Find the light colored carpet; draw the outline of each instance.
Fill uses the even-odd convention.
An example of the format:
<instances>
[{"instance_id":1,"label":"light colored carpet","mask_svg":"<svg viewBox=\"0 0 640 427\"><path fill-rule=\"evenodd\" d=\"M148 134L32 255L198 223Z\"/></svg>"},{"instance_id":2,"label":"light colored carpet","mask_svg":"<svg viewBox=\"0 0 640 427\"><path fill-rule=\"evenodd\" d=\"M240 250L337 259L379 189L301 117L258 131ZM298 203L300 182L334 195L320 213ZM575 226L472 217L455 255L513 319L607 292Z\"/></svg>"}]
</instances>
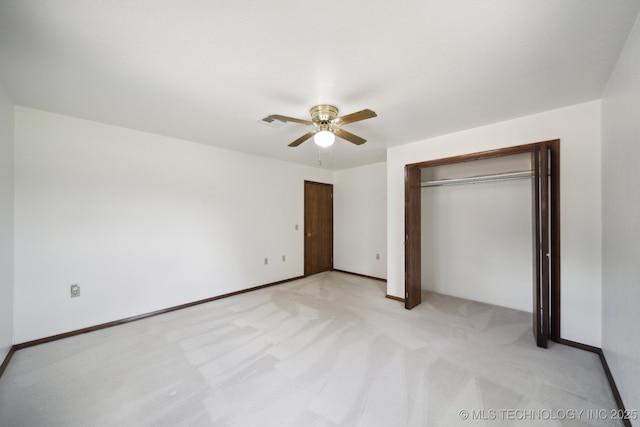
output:
<instances>
[{"instance_id":1,"label":"light colored carpet","mask_svg":"<svg viewBox=\"0 0 640 427\"><path fill-rule=\"evenodd\" d=\"M622 425L609 416L616 406L597 355L557 344L546 350L536 348L531 331L531 314L436 294L424 293L423 304L408 312L399 302L384 298L386 286L381 282L337 272L326 273L99 331L17 351L0 381L0 426L76 426L423 426Z\"/></svg>"}]
</instances>

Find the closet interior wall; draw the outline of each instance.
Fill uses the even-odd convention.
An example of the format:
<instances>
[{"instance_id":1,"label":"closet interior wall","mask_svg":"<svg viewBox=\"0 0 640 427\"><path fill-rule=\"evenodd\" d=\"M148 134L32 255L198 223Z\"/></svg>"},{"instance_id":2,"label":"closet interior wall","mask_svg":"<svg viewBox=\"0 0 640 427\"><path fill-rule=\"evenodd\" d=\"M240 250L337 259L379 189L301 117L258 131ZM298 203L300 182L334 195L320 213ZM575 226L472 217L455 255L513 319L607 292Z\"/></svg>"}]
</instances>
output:
<instances>
[{"instance_id":1,"label":"closet interior wall","mask_svg":"<svg viewBox=\"0 0 640 427\"><path fill-rule=\"evenodd\" d=\"M531 157L529 153L422 168L421 173L421 264L421 281L423 290L445 294L529 312L532 312L532 217L531 178L527 176L531 169ZM493 176L487 183L484 178L467 181L466 177ZM500 180L500 176L506 176L509 180Z\"/></svg>"}]
</instances>

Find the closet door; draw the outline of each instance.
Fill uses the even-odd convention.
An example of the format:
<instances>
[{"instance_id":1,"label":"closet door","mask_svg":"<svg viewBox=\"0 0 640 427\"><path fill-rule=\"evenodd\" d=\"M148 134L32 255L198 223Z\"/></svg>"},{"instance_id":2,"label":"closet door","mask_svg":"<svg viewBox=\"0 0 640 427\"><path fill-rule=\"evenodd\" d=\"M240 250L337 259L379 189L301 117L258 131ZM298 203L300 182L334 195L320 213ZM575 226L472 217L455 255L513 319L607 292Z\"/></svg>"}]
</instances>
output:
<instances>
[{"instance_id":1,"label":"closet door","mask_svg":"<svg viewBox=\"0 0 640 427\"><path fill-rule=\"evenodd\" d=\"M534 273L533 296L533 331L537 346L547 348L549 333L549 300L550 280L549 261L550 257L549 240L549 185L548 168L549 150L545 144L537 144L532 154L533 181L532 185L533 205L533 254L534 262L533 269Z\"/></svg>"},{"instance_id":2,"label":"closet door","mask_svg":"<svg viewBox=\"0 0 640 427\"><path fill-rule=\"evenodd\" d=\"M420 185L421 177L421 172L419 167L414 167L406 166L405 169L405 308L410 310L421 303L421 220L421 189Z\"/></svg>"}]
</instances>

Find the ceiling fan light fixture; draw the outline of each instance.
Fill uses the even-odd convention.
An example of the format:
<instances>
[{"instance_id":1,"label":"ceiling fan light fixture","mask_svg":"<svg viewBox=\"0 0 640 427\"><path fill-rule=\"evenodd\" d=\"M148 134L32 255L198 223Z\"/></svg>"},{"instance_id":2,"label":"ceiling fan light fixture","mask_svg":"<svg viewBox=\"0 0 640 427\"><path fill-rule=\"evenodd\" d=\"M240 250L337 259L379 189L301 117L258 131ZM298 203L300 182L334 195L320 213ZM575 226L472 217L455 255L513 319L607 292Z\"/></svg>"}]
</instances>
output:
<instances>
[{"instance_id":1,"label":"ceiling fan light fixture","mask_svg":"<svg viewBox=\"0 0 640 427\"><path fill-rule=\"evenodd\" d=\"M276 114L272 114L261 120L263 123L288 122L292 122L314 127L314 128L289 144L288 147L297 147L304 142L313 137L316 144L320 147L330 147L334 142L336 136L358 146L364 144L367 140L342 129L342 125L349 124L378 116L373 110L366 109L340 117L338 117L338 109L334 106L322 104L314 106L310 111L311 120L302 119Z\"/></svg>"},{"instance_id":2,"label":"ceiling fan light fixture","mask_svg":"<svg viewBox=\"0 0 640 427\"><path fill-rule=\"evenodd\" d=\"M335 135L331 131L325 130L321 130L314 135L314 143L320 147L325 148L330 146L334 143L335 139Z\"/></svg>"}]
</instances>

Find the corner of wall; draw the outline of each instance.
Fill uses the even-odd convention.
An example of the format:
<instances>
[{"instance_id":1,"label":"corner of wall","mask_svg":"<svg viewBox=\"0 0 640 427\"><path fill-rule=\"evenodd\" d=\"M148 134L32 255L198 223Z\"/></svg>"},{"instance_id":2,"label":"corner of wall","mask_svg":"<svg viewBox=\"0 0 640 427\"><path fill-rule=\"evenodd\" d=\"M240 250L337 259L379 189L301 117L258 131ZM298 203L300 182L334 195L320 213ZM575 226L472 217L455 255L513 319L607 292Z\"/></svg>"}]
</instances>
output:
<instances>
[{"instance_id":1,"label":"corner of wall","mask_svg":"<svg viewBox=\"0 0 640 427\"><path fill-rule=\"evenodd\" d=\"M637 166L637 159L640 154L637 137L640 133L640 125L637 118L640 113L640 16L639 14L606 86L602 102L601 130L602 212L602 349L625 405L629 409L640 408L640 338L628 332L640 328L640 318L637 313L637 302L640 297L638 282L640 268L637 262L637 255L640 249L640 225L637 220L637 213L640 208L640 198L636 187L640 177Z\"/></svg>"},{"instance_id":2,"label":"corner of wall","mask_svg":"<svg viewBox=\"0 0 640 427\"><path fill-rule=\"evenodd\" d=\"M14 250L14 106L3 86L0 83L0 362L6 357L15 341L14 336L14 262L13 258Z\"/></svg>"}]
</instances>

